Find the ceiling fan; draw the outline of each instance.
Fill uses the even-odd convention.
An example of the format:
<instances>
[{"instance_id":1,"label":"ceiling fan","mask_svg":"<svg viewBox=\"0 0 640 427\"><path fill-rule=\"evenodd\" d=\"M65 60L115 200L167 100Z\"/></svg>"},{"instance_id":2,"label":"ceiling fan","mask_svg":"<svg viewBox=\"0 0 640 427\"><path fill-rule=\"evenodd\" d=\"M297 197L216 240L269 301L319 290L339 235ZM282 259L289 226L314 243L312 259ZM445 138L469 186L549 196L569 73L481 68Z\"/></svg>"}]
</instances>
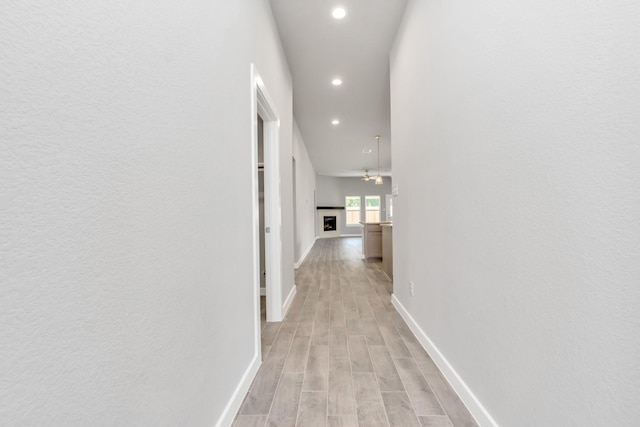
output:
<instances>
[{"instance_id":1,"label":"ceiling fan","mask_svg":"<svg viewBox=\"0 0 640 427\"><path fill-rule=\"evenodd\" d=\"M365 181L374 180L376 185L380 185L383 184L383 179L381 175L380 174L380 135L376 135L375 137L377 142L378 150L377 154L378 154L377 164L378 166L378 172L377 176L373 177L368 174L368 169L366 170L364 175L361 179Z\"/></svg>"},{"instance_id":2,"label":"ceiling fan","mask_svg":"<svg viewBox=\"0 0 640 427\"><path fill-rule=\"evenodd\" d=\"M364 175L361 179L361 180L366 181L372 180L376 178L371 176L368 174L368 170L369 169L365 170L365 174Z\"/></svg>"}]
</instances>

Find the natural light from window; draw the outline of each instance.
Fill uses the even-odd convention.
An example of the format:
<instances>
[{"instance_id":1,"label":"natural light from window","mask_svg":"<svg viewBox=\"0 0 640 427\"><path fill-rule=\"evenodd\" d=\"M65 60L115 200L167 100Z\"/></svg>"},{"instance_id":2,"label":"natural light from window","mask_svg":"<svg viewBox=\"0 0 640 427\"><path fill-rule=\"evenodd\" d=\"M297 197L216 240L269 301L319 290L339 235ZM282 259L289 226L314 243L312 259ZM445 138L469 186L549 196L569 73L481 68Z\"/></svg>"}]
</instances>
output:
<instances>
[{"instance_id":1,"label":"natural light from window","mask_svg":"<svg viewBox=\"0 0 640 427\"><path fill-rule=\"evenodd\" d=\"M345 199L346 225L349 226L359 226L359 222L361 221L361 196L346 196Z\"/></svg>"},{"instance_id":2,"label":"natural light from window","mask_svg":"<svg viewBox=\"0 0 640 427\"><path fill-rule=\"evenodd\" d=\"M366 222L380 222L380 196L365 196Z\"/></svg>"}]
</instances>

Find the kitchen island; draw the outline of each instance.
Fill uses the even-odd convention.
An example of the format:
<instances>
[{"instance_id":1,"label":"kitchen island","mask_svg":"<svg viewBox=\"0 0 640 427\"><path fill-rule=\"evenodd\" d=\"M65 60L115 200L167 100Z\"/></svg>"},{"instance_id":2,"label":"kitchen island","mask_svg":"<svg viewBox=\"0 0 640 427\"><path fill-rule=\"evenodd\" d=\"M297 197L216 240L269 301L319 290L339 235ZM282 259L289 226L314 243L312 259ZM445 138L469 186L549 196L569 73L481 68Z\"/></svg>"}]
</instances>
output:
<instances>
[{"instance_id":1,"label":"kitchen island","mask_svg":"<svg viewBox=\"0 0 640 427\"><path fill-rule=\"evenodd\" d=\"M363 259L367 260L376 259L382 259L383 255L382 244L382 225L387 224L391 224L391 222L361 222L362 228L362 249Z\"/></svg>"}]
</instances>

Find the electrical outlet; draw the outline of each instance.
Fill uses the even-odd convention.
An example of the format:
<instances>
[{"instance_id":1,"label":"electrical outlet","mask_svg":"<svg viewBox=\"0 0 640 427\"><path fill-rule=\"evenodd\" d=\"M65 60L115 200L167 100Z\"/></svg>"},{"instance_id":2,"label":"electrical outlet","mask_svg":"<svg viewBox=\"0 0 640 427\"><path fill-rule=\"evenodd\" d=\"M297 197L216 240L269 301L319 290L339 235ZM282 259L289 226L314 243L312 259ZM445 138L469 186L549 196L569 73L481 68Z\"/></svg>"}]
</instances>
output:
<instances>
[{"instance_id":1,"label":"electrical outlet","mask_svg":"<svg viewBox=\"0 0 640 427\"><path fill-rule=\"evenodd\" d=\"M415 289L414 282L412 281L409 282L410 286L410 295L413 296L414 296L414 291Z\"/></svg>"}]
</instances>

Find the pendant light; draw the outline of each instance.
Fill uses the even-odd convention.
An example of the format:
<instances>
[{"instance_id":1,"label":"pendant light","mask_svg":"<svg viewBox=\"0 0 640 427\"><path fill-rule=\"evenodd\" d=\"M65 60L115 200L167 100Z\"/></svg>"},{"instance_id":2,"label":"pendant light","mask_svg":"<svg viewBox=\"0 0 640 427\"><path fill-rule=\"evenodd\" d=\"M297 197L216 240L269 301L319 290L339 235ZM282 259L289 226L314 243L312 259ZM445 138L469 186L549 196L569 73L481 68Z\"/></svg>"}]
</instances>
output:
<instances>
[{"instance_id":1,"label":"pendant light","mask_svg":"<svg viewBox=\"0 0 640 427\"><path fill-rule=\"evenodd\" d=\"M376 135L375 138L377 139L378 153L378 174L375 179L375 185L379 185L383 184L383 179L381 175L380 174L380 135Z\"/></svg>"}]
</instances>

